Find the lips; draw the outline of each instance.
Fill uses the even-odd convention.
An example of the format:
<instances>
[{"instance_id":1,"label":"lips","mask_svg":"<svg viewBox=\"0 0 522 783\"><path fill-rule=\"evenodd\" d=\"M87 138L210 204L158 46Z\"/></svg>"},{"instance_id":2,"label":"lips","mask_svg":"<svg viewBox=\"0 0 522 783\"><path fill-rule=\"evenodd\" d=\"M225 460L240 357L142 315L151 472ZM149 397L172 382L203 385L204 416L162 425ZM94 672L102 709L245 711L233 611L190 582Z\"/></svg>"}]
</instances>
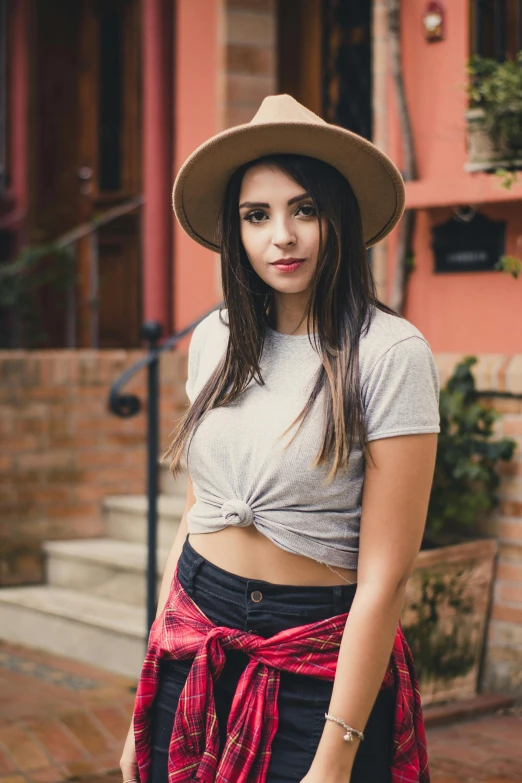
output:
<instances>
[{"instance_id":1,"label":"lips","mask_svg":"<svg viewBox=\"0 0 522 783\"><path fill-rule=\"evenodd\" d=\"M285 273L290 273L295 271L300 268L301 265L304 261L304 259L286 258L277 260L271 264L280 272Z\"/></svg>"}]
</instances>

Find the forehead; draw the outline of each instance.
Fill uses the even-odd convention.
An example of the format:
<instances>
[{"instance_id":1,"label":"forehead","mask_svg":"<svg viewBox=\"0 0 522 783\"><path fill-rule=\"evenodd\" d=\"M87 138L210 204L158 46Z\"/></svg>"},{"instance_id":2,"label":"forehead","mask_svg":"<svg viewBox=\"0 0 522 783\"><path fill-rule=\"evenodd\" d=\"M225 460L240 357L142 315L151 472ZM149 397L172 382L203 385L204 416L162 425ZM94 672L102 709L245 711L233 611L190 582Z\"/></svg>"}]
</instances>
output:
<instances>
[{"instance_id":1,"label":"forehead","mask_svg":"<svg viewBox=\"0 0 522 783\"><path fill-rule=\"evenodd\" d=\"M240 193L241 200L248 198L256 193L267 192L274 196L274 190L281 194L293 194L304 190L290 175L276 166L265 163L259 163L249 168L245 173L242 182Z\"/></svg>"}]
</instances>

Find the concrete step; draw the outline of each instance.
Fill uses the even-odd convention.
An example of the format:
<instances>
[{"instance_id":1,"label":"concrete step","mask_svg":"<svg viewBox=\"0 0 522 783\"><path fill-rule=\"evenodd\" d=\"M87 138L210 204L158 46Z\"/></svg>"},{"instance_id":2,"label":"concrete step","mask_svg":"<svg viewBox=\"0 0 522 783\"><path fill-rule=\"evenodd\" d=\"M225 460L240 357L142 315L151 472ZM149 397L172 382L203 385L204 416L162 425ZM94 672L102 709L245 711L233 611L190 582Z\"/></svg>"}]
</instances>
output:
<instances>
[{"instance_id":1,"label":"concrete step","mask_svg":"<svg viewBox=\"0 0 522 783\"><path fill-rule=\"evenodd\" d=\"M186 498L187 488L187 481L188 475L186 470L182 470L180 474L174 479L169 469L170 461L167 459L166 461L160 464L160 490L162 494L172 495L174 496Z\"/></svg>"},{"instance_id":2,"label":"concrete step","mask_svg":"<svg viewBox=\"0 0 522 783\"><path fill-rule=\"evenodd\" d=\"M85 594L144 607L146 603L146 569L147 549L145 544L136 543L105 538L62 541L47 541L42 544L47 556L46 571L48 584L81 592ZM158 568L158 591L169 549L159 549L157 554Z\"/></svg>"},{"instance_id":3,"label":"concrete step","mask_svg":"<svg viewBox=\"0 0 522 783\"><path fill-rule=\"evenodd\" d=\"M102 505L106 533L109 538L138 543L145 543L147 539L147 499L145 495L135 495L131 496L107 496ZM170 495L160 495L158 499L159 522L158 527L158 547L170 550L179 526L185 505L185 499L180 496Z\"/></svg>"},{"instance_id":4,"label":"concrete step","mask_svg":"<svg viewBox=\"0 0 522 783\"><path fill-rule=\"evenodd\" d=\"M145 654L146 624L146 613L144 608L89 595L59 587L46 585L40 586L5 588L0 589L0 639L83 661L116 673L135 678L139 675Z\"/></svg>"}]
</instances>

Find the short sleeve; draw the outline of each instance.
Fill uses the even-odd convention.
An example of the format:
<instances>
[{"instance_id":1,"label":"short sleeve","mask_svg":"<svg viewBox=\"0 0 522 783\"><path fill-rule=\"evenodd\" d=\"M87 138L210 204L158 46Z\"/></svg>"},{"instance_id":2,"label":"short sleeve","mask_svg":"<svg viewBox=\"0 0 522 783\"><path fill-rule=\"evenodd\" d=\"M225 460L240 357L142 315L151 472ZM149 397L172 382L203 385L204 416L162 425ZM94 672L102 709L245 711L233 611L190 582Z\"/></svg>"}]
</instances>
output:
<instances>
[{"instance_id":1,"label":"short sleeve","mask_svg":"<svg viewBox=\"0 0 522 783\"><path fill-rule=\"evenodd\" d=\"M191 404L195 401L195 387L199 369L202 343L202 328L203 322L200 322L193 331L189 344L187 362L187 380L185 386L185 390L188 398Z\"/></svg>"},{"instance_id":2,"label":"short sleeve","mask_svg":"<svg viewBox=\"0 0 522 783\"><path fill-rule=\"evenodd\" d=\"M405 434L440 432L440 422L439 403L440 383L438 371L432 352L428 344L423 338L413 335L397 342L377 360L362 390L362 396L368 441Z\"/></svg>"}]
</instances>

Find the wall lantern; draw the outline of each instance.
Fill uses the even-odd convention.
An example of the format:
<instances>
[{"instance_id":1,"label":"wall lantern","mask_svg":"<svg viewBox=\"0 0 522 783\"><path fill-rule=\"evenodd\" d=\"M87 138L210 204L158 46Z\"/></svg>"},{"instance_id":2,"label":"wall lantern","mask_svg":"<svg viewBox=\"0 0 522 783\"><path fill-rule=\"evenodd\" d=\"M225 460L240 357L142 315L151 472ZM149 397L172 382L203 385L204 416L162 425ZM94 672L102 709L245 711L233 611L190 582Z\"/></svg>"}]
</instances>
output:
<instances>
[{"instance_id":1,"label":"wall lantern","mask_svg":"<svg viewBox=\"0 0 522 783\"><path fill-rule=\"evenodd\" d=\"M427 4L423 17L423 24L425 36L425 40L430 43L436 42L444 40L445 34L445 10L440 0L430 0Z\"/></svg>"}]
</instances>

